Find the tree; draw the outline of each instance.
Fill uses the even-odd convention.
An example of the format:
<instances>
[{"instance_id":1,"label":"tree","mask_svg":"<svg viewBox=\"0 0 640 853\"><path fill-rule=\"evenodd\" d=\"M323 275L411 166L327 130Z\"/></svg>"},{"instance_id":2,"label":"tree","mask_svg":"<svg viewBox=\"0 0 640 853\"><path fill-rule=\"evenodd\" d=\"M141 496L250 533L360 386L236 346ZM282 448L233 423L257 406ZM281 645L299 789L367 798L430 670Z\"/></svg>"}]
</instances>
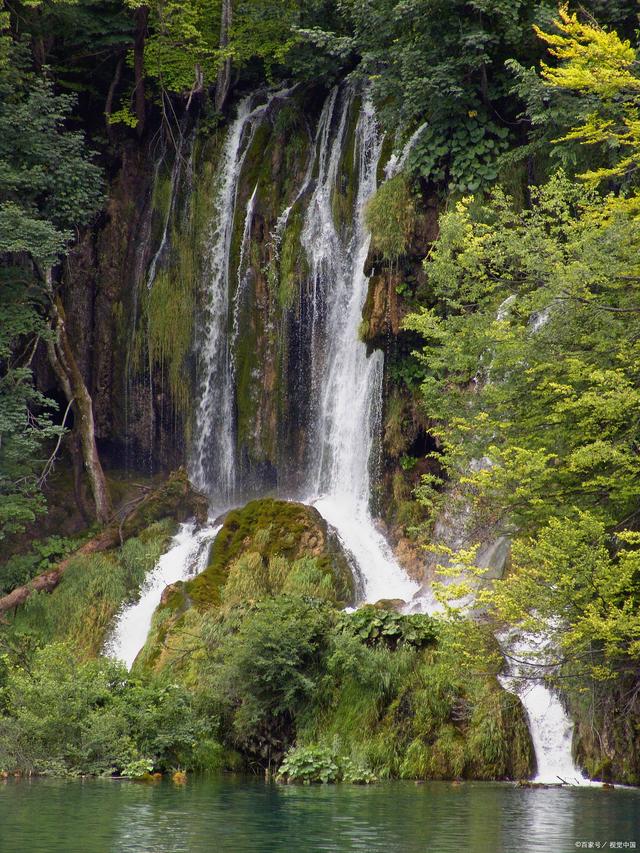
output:
<instances>
[{"instance_id":1,"label":"tree","mask_svg":"<svg viewBox=\"0 0 640 853\"><path fill-rule=\"evenodd\" d=\"M44 316L48 317L49 333L44 337L51 365L74 414L74 429L79 439L99 522L105 523L110 515L110 500L95 441L91 398L77 364L66 332L64 313L55 281L57 266L72 238L71 228L87 223L102 200L101 172L85 153L83 134L65 127L75 101L73 96L56 94L47 79L27 70L24 52L17 46L11 49L12 68L5 67L0 76L0 247L7 279L14 288L22 285L25 301L30 288L37 287ZM31 332L37 334L37 325Z\"/></svg>"},{"instance_id":2,"label":"tree","mask_svg":"<svg viewBox=\"0 0 640 853\"><path fill-rule=\"evenodd\" d=\"M379 0L363 3L358 0L345 0L339 4L351 35L348 40L338 34L327 43L344 56L349 49L359 58L358 74L370 85L383 121L390 130L411 131L426 122L414 146L409 165L429 181L447 184L456 191L473 192L494 182L498 173L498 157L517 137L517 100L509 96L510 78L503 64L508 57L535 58L539 52L531 27L540 7L547 4L529 0L406 0L401 3Z\"/></svg>"},{"instance_id":3,"label":"tree","mask_svg":"<svg viewBox=\"0 0 640 853\"><path fill-rule=\"evenodd\" d=\"M52 424L49 412L54 405L34 388L30 366L34 350L32 338L46 337L49 331L42 318L38 292L34 288L26 295L24 287L15 285L11 269L0 269L0 388L0 539L9 534L21 532L45 506L39 482L43 467L40 452L42 443L59 432ZM19 346L26 341L30 344L25 347Z\"/></svg>"},{"instance_id":4,"label":"tree","mask_svg":"<svg viewBox=\"0 0 640 853\"><path fill-rule=\"evenodd\" d=\"M407 327L419 332L427 342L420 356L425 373L422 389L426 413L441 423L438 433L447 450L446 463L462 480L480 512L499 520L509 529L536 531L552 517L573 512L574 507L591 511L608 526L636 513L640 467L636 450L639 402L637 370L640 322L639 266L640 228L633 215L610 207L608 202L560 174L534 193L532 208L518 212L499 189L484 207L465 200L440 218L441 234L425 265L436 304L408 318ZM488 464L469 467L472 459L484 458Z\"/></svg>"}]
</instances>

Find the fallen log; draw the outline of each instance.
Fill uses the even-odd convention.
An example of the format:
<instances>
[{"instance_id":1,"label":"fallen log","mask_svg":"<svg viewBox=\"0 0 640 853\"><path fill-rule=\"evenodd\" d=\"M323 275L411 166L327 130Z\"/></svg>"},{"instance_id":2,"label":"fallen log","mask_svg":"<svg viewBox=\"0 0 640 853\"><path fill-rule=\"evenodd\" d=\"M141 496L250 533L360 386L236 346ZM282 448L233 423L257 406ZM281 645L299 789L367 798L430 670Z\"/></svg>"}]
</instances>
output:
<instances>
[{"instance_id":1,"label":"fallen log","mask_svg":"<svg viewBox=\"0 0 640 853\"><path fill-rule=\"evenodd\" d=\"M101 552L120 546L123 541L136 535L153 523L163 518L172 517L181 522L193 516L200 523L206 522L208 505L206 497L194 490L189 481L185 470L181 468L171 474L168 479L157 488L145 495L133 506L128 508L121 517L117 517L95 536L63 560L54 568L37 576L26 584L15 589L0 599L0 614L16 608L24 603L35 592L51 592L60 582L65 572L74 560L79 557Z\"/></svg>"}]
</instances>

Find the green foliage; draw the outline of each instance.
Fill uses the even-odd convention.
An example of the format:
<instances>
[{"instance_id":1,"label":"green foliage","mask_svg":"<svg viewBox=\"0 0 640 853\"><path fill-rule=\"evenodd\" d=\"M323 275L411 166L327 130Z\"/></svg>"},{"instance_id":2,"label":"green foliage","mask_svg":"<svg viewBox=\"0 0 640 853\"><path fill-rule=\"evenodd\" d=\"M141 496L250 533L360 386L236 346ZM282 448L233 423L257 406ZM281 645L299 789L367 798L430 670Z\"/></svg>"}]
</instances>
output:
<instances>
[{"instance_id":1,"label":"green foliage","mask_svg":"<svg viewBox=\"0 0 640 853\"><path fill-rule=\"evenodd\" d=\"M372 199L368 202L365 214L366 224L371 232L373 248L389 261L396 261L406 250L416 221L416 204L407 180L400 174L382 184Z\"/></svg>"},{"instance_id":2,"label":"green foliage","mask_svg":"<svg viewBox=\"0 0 640 853\"><path fill-rule=\"evenodd\" d=\"M129 762L123 767L121 775L124 777L135 779L141 779L149 775L153 770L153 763L151 760L144 758L139 758Z\"/></svg>"},{"instance_id":3,"label":"green foliage","mask_svg":"<svg viewBox=\"0 0 640 853\"><path fill-rule=\"evenodd\" d=\"M329 624L329 612L327 608L304 599L282 596L261 601L243 615L236 631L229 633L229 621L215 624L209 638L210 672L209 690L215 695L229 723L233 743L247 752L267 760L280 754L291 741L293 718L317 687L323 648Z\"/></svg>"},{"instance_id":4,"label":"green foliage","mask_svg":"<svg viewBox=\"0 0 640 853\"><path fill-rule=\"evenodd\" d=\"M209 84L215 81L218 65L217 51L219 36L220 0L191 0L184 2L173 0L162 2L156 1L149 4L149 24L150 32L145 44L144 61L146 74L153 79L166 91L180 94L189 92L196 83L196 68L200 69L205 81ZM131 5L141 5L135 2Z\"/></svg>"},{"instance_id":5,"label":"green foliage","mask_svg":"<svg viewBox=\"0 0 640 853\"><path fill-rule=\"evenodd\" d=\"M516 541L513 551L513 570L503 582L481 593L480 597L502 621L536 632L541 623L549 625L553 644L567 660L579 662L571 668L574 675L586 674L600 678L612 678L620 659L636 660L640 654L640 620L637 603L640 599L640 534L630 531L609 538L604 524L589 513L581 512L576 517L551 519L538 536Z\"/></svg>"},{"instance_id":6,"label":"green foliage","mask_svg":"<svg viewBox=\"0 0 640 853\"><path fill-rule=\"evenodd\" d=\"M29 274L17 268L11 268L0 273L0 540L9 534L21 532L46 507L38 482L45 461L41 458L43 442L59 434L59 429L53 426L49 413L54 404L33 387L31 367L20 356L20 347L33 335L46 337L47 331L39 313L40 301L36 288L26 289L13 280L13 276Z\"/></svg>"},{"instance_id":7,"label":"green foliage","mask_svg":"<svg viewBox=\"0 0 640 853\"><path fill-rule=\"evenodd\" d=\"M65 641L72 644L78 654L88 657L99 653L117 611L125 601L130 600L137 594L147 573L155 564L165 549L173 530L173 522L165 521L153 525L137 538L127 540L117 552L76 557L66 571L61 582L54 592L34 594L15 616L9 630L14 634L27 634L37 638L40 643Z\"/></svg>"},{"instance_id":8,"label":"green foliage","mask_svg":"<svg viewBox=\"0 0 640 853\"><path fill-rule=\"evenodd\" d=\"M80 774L137 776L152 769L163 771L175 766L194 767L199 741L211 732L206 720L196 716L191 699L183 688L151 681L142 682L129 679L123 665L101 657L79 662L69 646L55 643L37 652L27 668L11 667L6 678L6 701L0 716L0 768L54 775Z\"/></svg>"},{"instance_id":9,"label":"green foliage","mask_svg":"<svg viewBox=\"0 0 640 853\"><path fill-rule=\"evenodd\" d=\"M610 213L589 193L559 175L534 194L532 208L517 214L499 191L494 194L491 204L477 211L466 201L441 218L441 236L425 266L438 303L406 321L428 341L422 354L425 377L422 388L428 415L441 420L440 438L449 450L447 464L458 470L478 511L507 518L520 528L539 525L574 506L591 510L610 524L634 511L637 473L633 430L638 404L635 373L637 337L636 295L629 285L636 275L638 231L636 219L621 212ZM491 463L469 470L470 459L486 457Z\"/></svg>"},{"instance_id":10,"label":"green foliage","mask_svg":"<svg viewBox=\"0 0 640 853\"><path fill-rule=\"evenodd\" d=\"M557 33L547 33L536 27L536 33L549 47L550 53L558 62L558 66L541 65L541 78L547 89L577 94L583 105L581 119L559 143L576 140L582 144L599 146L612 156L614 164L587 171L582 177L589 183L595 185L606 179L627 177L637 169L640 152L640 77L637 72L638 58L636 50L629 41L621 39L617 32L604 30L592 21L585 23L578 19L577 14L570 15L566 4L560 8L558 19L553 22Z\"/></svg>"},{"instance_id":11,"label":"green foliage","mask_svg":"<svg viewBox=\"0 0 640 853\"><path fill-rule=\"evenodd\" d=\"M29 552L12 555L0 568L0 595L6 594L15 587L23 584L35 576L54 566L58 561L78 547L78 540L72 538L53 535L41 540L35 540Z\"/></svg>"},{"instance_id":12,"label":"green foliage","mask_svg":"<svg viewBox=\"0 0 640 853\"><path fill-rule=\"evenodd\" d=\"M88 222L102 200L100 171L87 155L82 132L66 130L65 125L75 104L75 96L56 94L51 83L46 79L21 70L22 55L17 50L13 57L16 67L12 72L0 75L0 206L5 224L12 226L11 242L4 230L0 239L0 252L28 252L39 262L51 264L69 239L68 228Z\"/></svg>"},{"instance_id":13,"label":"green foliage","mask_svg":"<svg viewBox=\"0 0 640 853\"><path fill-rule=\"evenodd\" d=\"M45 318L51 293L46 271L59 260L71 240L71 228L88 222L102 199L100 172L86 152L83 133L67 128L76 98L56 93L50 80L26 70L25 51L19 46L6 44L8 64L0 65L0 492L0 539L10 533L20 532L45 508L39 478L45 461L39 458L43 442L61 433L51 425L50 411L56 406L32 386L31 364L38 341L49 336Z\"/></svg>"},{"instance_id":14,"label":"green foliage","mask_svg":"<svg viewBox=\"0 0 640 853\"><path fill-rule=\"evenodd\" d=\"M366 645L354 636L341 632L334 635L327 660L327 676L325 690L303 716L298 732L298 744L325 747L341 762L346 758L380 777L425 778L448 778L468 775L477 778L512 778L527 775L531 761L531 749L526 725L517 701L498 688L491 675L501 658L487 654L482 675L475 658L470 657L468 667L460 654L460 646L487 648L487 636L469 623L462 629L442 626L437 647L420 648L402 644L394 652L383 644Z\"/></svg>"},{"instance_id":15,"label":"green foliage","mask_svg":"<svg viewBox=\"0 0 640 853\"><path fill-rule=\"evenodd\" d=\"M407 319L407 326L424 337L422 391L427 414L442 424L435 430L443 446L442 463L456 483L462 500L473 506L475 519L513 535L512 569L506 580L483 588L477 596L497 618L532 632L543 627L564 664L563 677L610 678L637 659L637 625L634 617L640 593L636 586L637 436L638 409L637 344L639 332L637 195L602 196L560 172L531 193L531 207L521 211L498 189L483 206L468 198L441 217L440 236L425 264L434 305ZM539 34L553 46L558 68L543 67L544 85L571 90L592 110L594 103L607 112L610 129L626 123L638 88L633 81L634 51L615 34L581 23L562 9L556 25L560 35ZM629 177L630 159L602 166L611 153L604 148L585 182L592 185L604 178ZM557 143L606 141L584 130L600 121L582 113L583 123ZM484 575L473 568L473 551L449 555L467 574ZM426 483L422 495L432 502L433 484ZM463 587L449 586L448 597L456 597ZM571 120L581 116L579 102Z\"/></svg>"},{"instance_id":16,"label":"green foliage","mask_svg":"<svg viewBox=\"0 0 640 853\"><path fill-rule=\"evenodd\" d=\"M285 757L278 772L278 778L283 781L294 782L300 782L307 784L314 782L329 783L339 782L339 767L335 757L328 748L309 746L311 747L300 747L290 750Z\"/></svg>"},{"instance_id":17,"label":"green foliage","mask_svg":"<svg viewBox=\"0 0 640 853\"><path fill-rule=\"evenodd\" d=\"M323 43L345 58L351 50L360 57L359 74L369 81L386 127L406 133L426 121L428 125L417 141L408 165L433 182L451 181L457 190L464 192L486 185L496 177L498 155L507 146L508 122L516 118L518 103L508 97L509 73L503 65L509 57L530 61L539 53L531 28L541 3L530 0L471 0L409 0L400 5L383 0L364 3L348 0L341 5L350 34L347 40L336 32Z\"/></svg>"},{"instance_id":18,"label":"green foliage","mask_svg":"<svg viewBox=\"0 0 640 853\"><path fill-rule=\"evenodd\" d=\"M354 766L353 762L348 758L343 758L334 754L329 748L314 746L294 748L287 753L279 769L277 778L281 781L307 784L314 783L334 783L343 781L360 784L368 784L376 781L376 775L366 768Z\"/></svg>"},{"instance_id":19,"label":"green foliage","mask_svg":"<svg viewBox=\"0 0 640 853\"><path fill-rule=\"evenodd\" d=\"M366 605L351 613L344 613L339 623L344 633L350 633L368 645L374 646L379 645L394 649L401 646L422 648L435 643L437 635L435 621L425 614L403 615L371 605Z\"/></svg>"}]
</instances>

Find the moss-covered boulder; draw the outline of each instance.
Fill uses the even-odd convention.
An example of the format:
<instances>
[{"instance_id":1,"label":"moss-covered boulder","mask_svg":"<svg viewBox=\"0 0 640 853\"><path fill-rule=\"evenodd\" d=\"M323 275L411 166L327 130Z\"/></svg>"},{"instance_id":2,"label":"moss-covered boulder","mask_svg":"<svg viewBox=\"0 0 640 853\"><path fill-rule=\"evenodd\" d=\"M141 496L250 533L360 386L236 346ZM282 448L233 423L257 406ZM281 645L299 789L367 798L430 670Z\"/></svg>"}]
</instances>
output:
<instances>
[{"instance_id":1,"label":"moss-covered boulder","mask_svg":"<svg viewBox=\"0 0 640 853\"><path fill-rule=\"evenodd\" d=\"M183 634L192 637L197 632L202 617L220 608L282 594L302 595L325 600L340 608L354 601L354 586L352 572L336 535L315 508L297 503L269 498L253 501L228 513L213 544L206 569L192 580L176 583L167 588L156 611L147 642L136 663L138 668L157 670L188 656L188 642L183 643Z\"/></svg>"},{"instance_id":2,"label":"moss-covered boulder","mask_svg":"<svg viewBox=\"0 0 640 853\"><path fill-rule=\"evenodd\" d=\"M258 554L265 564L278 556L292 566L301 559L312 559L322 574L331 577L336 602L343 604L352 603L354 591L352 572L336 536L315 508L301 504L273 499L254 500L241 508L232 510L225 518L223 526L213 544L207 568L196 578L185 585L186 592L198 608L206 608L221 603L221 588L226 581L231 567L248 554Z\"/></svg>"}]
</instances>

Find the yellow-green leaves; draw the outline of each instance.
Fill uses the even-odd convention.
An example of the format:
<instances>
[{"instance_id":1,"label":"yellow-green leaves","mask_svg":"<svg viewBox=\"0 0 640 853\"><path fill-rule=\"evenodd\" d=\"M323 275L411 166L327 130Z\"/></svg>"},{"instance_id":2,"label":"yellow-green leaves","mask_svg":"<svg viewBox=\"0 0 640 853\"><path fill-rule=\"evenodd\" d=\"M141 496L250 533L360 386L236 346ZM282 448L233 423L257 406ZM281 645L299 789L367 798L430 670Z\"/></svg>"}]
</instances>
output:
<instances>
[{"instance_id":1,"label":"yellow-green leaves","mask_svg":"<svg viewBox=\"0 0 640 853\"><path fill-rule=\"evenodd\" d=\"M578 124L556 142L578 141L587 145L604 145L608 152L608 158L614 165L605 164L600 168L590 169L581 175L589 184L596 185L607 179L625 177L637 168L640 155L640 78L637 51L613 30L607 31L592 22L583 22L564 5L559 12L559 17L554 23L557 33L548 33L535 26L536 35L549 45L549 51L558 61L556 67L541 63L541 77L548 87L578 95L586 105L595 103L596 107Z\"/></svg>"},{"instance_id":2,"label":"yellow-green leaves","mask_svg":"<svg viewBox=\"0 0 640 853\"><path fill-rule=\"evenodd\" d=\"M553 22L559 33L547 33L534 25L534 29L539 38L548 44L550 53L561 62L556 68L541 62L543 78L552 86L589 92L603 99L611 99L623 92L640 92L640 79L636 76L637 54L629 41L622 40L615 30L606 31L593 22L581 22L576 14L570 15L567 3L559 9L559 18Z\"/></svg>"}]
</instances>

